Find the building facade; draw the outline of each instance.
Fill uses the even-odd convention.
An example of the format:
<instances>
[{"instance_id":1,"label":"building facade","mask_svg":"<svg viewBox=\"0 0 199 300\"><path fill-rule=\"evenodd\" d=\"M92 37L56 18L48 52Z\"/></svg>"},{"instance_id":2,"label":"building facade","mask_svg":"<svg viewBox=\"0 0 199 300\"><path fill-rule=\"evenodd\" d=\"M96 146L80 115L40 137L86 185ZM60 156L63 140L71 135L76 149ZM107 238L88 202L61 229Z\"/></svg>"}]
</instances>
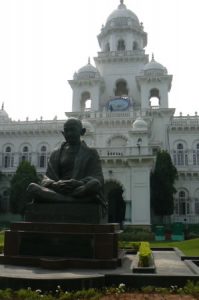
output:
<instances>
[{"instance_id":1,"label":"building facade","mask_svg":"<svg viewBox=\"0 0 199 300\"><path fill-rule=\"evenodd\" d=\"M151 225L150 200L150 172L154 166L156 154L159 149L168 150L180 176L176 182L175 209L171 220L193 223L199 222L199 116L174 116L175 109L168 106L168 96L171 88L172 78L165 67L156 61L153 56L150 60L145 51L147 43L147 34L138 18L121 0L119 5L108 17L98 36L100 51L94 59L95 67L89 62L77 72L69 82L73 92L72 107L72 112L66 112L66 117L76 117L81 119L86 129L85 141L90 146L97 148L101 158L105 182L105 195L108 199L110 191L120 187L124 190L123 194L126 205L125 224L142 225ZM52 150L64 140L61 133L64 120L11 121L3 106L0 112L0 170L5 175L1 181L0 195L1 199L1 209L5 211L9 210L8 192L10 179L21 160L29 160L41 174L45 173L48 158Z\"/></svg>"}]
</instances>

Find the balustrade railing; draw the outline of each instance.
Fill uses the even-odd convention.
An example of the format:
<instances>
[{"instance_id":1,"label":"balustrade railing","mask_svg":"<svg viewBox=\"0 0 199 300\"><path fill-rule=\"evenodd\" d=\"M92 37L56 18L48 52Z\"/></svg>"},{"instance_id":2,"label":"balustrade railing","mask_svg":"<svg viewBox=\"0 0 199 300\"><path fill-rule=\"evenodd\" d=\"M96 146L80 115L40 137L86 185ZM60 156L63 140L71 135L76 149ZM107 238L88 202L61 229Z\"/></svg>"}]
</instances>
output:
<instances>
[{"instance_id":1,"label":"balustrade railing","mask_svg":"<svg viewBox=\"0 0 199 300\"><path fill-rule=\"evenodd\" d=\"M97 148L97 150L100 156L103 157L121 157L136 156L141 155L139 156L148 155L152 155L152 149L149 147L145 147L143 146L139 148L137 147L113 147Z\"/></svg>"},{"instance_id":2,"label":"balustrade railing","mask_svg":"<svg viewBox=\"0 0 199 300\"><path fill-rule=\"evenodd\" d=\"M188 224L198 224L199 222L199 215L195 215L193 214L191 215L172 215L170 218L170 222L168 223L181 222L185 224L185 225Z\"/></svg>"},{"instance_id":3,"label":"balustrade railing","mask_svg":"<svg viewBox=\"0 0 199 300\"><path fill-rule=\"evenodd\" d=\"M184 127L186 126L190 127L195 126L199 126L199 116L180 116L178 117L174 117L171 122L171 126L180 126Z\"/></svg>"}]
</instances>

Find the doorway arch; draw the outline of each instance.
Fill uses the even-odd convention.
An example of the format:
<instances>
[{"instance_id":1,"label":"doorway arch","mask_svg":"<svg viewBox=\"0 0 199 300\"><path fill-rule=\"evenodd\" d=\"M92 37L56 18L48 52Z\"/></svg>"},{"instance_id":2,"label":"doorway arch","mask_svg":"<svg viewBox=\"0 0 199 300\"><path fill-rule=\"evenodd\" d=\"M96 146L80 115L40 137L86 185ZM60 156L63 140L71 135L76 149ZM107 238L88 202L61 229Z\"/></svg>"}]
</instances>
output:
<instances>
[{"instance_id":1,"label":"doorway arch","mask_svg":"<svg viewBox=\"0 0 199 300\"><path fill-rule=\"evenodd\" d=\"M126 206L123 196L124 189L121 183L120 183L117 181L109 180L105 182L104 187L105 197L107 201L108 205L108 222L111 223L119 223L122 225L123 222L125 217L125 210Z\"/></svg>"}]
</instances>

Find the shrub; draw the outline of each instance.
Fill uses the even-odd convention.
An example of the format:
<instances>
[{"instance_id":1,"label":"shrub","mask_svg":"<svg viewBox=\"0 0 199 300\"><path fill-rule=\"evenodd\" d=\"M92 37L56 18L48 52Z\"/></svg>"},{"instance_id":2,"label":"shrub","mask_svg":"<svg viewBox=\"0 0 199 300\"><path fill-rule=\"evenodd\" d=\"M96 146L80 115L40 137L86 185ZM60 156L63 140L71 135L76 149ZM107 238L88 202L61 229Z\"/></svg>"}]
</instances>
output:
<instances>
[{"instance_id":1,"label":"shrub","mask_svg":"<svg viewBox=\"0 0 199 300\"><path fill-rule=\"evenodd\" d=\"M139 263L138 263L140 267L149 267L151 262L152 256L152 252L150 248L150 246L148 242L141 242L139 249Z\"/></svg>"},{"instance_id":2,"label":"shrub","mask_svg":"<svg viewBox=\"0 0 199 300\"><path fill-rule=\"evenodd\" d=\"M119 243L119 247L125 249L123 248L128 248L128 249L130 248L134 251L138 251L141 242L132 242L120 241Z\"/></svg>"},{"instance_id":3,"label":"shrub","mask_svg":"<svg viewBox=\"0 0 199 300\"><path fill-rule=\"evenodd\" d=\"M151 232L145 229L140 228L136 228L126 227L123 232L120 236L120 240L125 241L141 241L145 240L146 241L150 241L154 240L154 234Z\"/></svg>"},{"instance_id":4,"label":"shrub","mask_svg":"<svg viewBox=\"0 0 199 300\"><path fill-rule=\"evenodd\" d=\"M188 295L198 296L199 294L199 281L194 283L195 282L189 281L191 280L188 280L183 290L184 293Z\"/></svg>"}]
</instances>

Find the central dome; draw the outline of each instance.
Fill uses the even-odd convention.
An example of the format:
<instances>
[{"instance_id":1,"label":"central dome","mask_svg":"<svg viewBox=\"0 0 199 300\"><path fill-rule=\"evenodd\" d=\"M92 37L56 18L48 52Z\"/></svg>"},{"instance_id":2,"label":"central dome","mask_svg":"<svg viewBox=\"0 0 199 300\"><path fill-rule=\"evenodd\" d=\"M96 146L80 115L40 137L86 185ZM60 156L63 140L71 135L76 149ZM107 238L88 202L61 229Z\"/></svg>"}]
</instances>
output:
<instances>
[{"instance_id":1,"label":"central dome","mask_svg":"<svg viewBox=\"0 0 199 300\"><path fill-rule=\"evenodd\" d=\"M120 4L117 9L112 12L108 18L106 22L106 25L112 21L116 19L118 19L125 18L130 19L134 22L136 22L139 26L139 20L137 16L130 10L126 8L126 5L122 2L124 1L120 0Z\"/></svg>"}]
</instances>

